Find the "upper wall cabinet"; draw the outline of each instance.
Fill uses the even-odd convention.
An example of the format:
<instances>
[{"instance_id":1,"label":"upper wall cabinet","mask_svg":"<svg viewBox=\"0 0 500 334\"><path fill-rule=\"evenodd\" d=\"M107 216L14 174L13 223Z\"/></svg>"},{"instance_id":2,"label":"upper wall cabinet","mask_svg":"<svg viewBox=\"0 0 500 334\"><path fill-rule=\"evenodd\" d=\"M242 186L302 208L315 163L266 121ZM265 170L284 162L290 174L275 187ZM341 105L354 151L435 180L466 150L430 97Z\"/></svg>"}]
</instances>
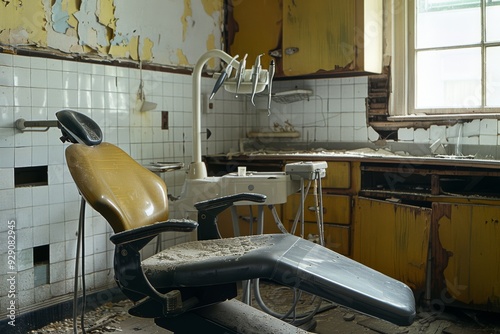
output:
<instances>
[{"instance_id":1,"label":"upper wall cabinet","mask_svg":"<svg viewBox=\"0 0 500 334\"><path fill-rule=\"evenodd\" d=\"M248 53L247 64L252 65L256 56L263 53L262 64L267 67L271 59L275 59L277 66L277 77L301 77L353 75L368 73L380 73L382 69L383 8L382 0L357 0L353 1L337 0L229 0L227 26L227 51L232 55Z\"/></svg>"}]
</instances>

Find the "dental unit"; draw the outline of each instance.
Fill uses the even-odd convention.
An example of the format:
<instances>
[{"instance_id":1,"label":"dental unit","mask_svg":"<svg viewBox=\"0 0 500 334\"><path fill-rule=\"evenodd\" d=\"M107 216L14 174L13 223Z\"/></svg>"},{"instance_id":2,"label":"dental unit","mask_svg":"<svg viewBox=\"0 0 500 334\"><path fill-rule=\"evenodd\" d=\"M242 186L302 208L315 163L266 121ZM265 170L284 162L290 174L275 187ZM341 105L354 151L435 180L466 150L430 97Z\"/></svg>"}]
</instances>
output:
<instances>
[{"instance_id":1,"label":"dental unit","mask_svg":"<svg viewBox=\"0 0 500 334\"><path fill-rule=\"evenodd\" d=\"M215 49L203 54L196 63L192 75L193 85L192 89L193 93L193 157L188 169L186 179L179 197L173 204L178 208L182 216L194 218L196 214L194 205L197 201L210 199L227 193L232 187L227 183L240 182L239 178L246 178L246 176L231 176L231 181L223 181L223 177L208 177L206 167L202 160L201 147L201 76L204 65L212 58L218 58L228 64L225 70L221 73L216 73L212 76L217 80L213 91L217 91L222 85L229 93L250 94L254 95L263 91L268 87L270 80L268 71L260 67L260 59L262 54L257 57L258 63L251 69L245 69L247 55L240 61L221 50ZM291 179L283 173L274 173L274 175L254 173L252 178L247 178L254 183L246 185L255 187L257 181L263 185L272 182L281 183L288 195L298 190L298 182L294 182L294 187L285 183L291 183ZM265 204L273 204L272 186L261 187L264 194L269 196ZM233 68L238 68L237 74L233 77L230 76ZM284 183L283 179L290 180Z\"/></svg>"}]
</instances>

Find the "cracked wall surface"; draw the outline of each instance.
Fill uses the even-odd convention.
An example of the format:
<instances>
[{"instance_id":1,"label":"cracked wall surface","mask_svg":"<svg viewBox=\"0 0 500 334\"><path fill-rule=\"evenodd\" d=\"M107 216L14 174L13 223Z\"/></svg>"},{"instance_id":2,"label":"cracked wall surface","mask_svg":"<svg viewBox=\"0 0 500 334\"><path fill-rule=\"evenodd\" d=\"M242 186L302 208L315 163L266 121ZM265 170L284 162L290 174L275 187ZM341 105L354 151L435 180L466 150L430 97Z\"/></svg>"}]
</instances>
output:
<instances>
[{"instance_id":1,"label":"cracked wall surface","mask_svg":"<svg viewBox=\"0 0 500 334\"><path fill-rule=\"evenodd\" d=\"M59 52L80 56L99 57L103 59L141 60L161 65L177 67L193 67L200 55L213 48L222 48L223 10L223 0L149 0L145 2L125 0L0 0L0 45L12 48L35 48L49 52ZM213 67L213 63L208 64Z\"/></svg>"}]
</instances>

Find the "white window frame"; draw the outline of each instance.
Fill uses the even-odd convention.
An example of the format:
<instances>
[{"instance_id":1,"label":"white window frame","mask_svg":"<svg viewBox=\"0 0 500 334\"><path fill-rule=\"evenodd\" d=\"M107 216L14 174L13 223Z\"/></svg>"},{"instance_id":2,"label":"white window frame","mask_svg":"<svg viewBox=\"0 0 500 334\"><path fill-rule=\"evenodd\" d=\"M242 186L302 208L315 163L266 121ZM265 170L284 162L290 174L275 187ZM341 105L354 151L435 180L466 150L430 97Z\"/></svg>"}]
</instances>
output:
<instances>
[{"instance_id":1,"label":"white window frame","mask_svg":"<svg viewBox=\"0 0 500 334\"><path fill-rule=\"evenodd\" d=\"M392 0L385 3L388 5L392 20L390 37L386 35L387 42L391 44L391 60L392 90L390 100L390 119L395 120L401 119L408 120L464 118L500 118L500 108L483 107L473 108L451 109L415 109L414 91L415 81L414 69L415 63L414 34L415 0ZM483 100L485 95L483 86ZM483 68L483 76L485 71Z\"/></svg>"}]
</instances>

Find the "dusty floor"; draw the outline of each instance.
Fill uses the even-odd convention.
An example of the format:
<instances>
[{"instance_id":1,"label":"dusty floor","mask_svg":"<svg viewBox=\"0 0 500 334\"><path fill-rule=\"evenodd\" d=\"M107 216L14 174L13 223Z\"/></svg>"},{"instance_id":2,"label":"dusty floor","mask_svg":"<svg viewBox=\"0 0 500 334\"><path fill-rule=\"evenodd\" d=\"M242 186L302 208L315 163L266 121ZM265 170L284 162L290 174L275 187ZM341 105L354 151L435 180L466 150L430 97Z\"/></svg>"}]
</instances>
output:
<instances>
[{"instance_id":1,"label":"dusty floor","mask_svg":"<svg viewBox=\"0 0 500 334\"><path fill-rule=\"evenodd\" d=\"M311 333L326 334L382 333L393 334L399 333L416 334L477 334L500 334L500 315L473 311L455 310L433 314L421 311L414 323L408 327L399 327L384 321L369 317L343 307L324 302L321 304L322 310L315 315L315 328L308 328ZM161 333L166 334L170 332L156 326L152 319L144 319L132 317L126 312L132 304L126 300L117 303L104 305L96 310L87 313L85 319L86 333L91 334L117 332L131 334L138 334L145 333L152 334ZM262 298L269 308L277 312L286 312L289 308L293 298L293 294L290 289L263 283L261 289ZM30 334L63 333L73 333L73 322L71 318L30 332ZM311 295L302 294L297 305L297 313L307 313L316 306L316 302ZM253 306L259 307L254 299Z\"/></svg>"}]
</instances>

